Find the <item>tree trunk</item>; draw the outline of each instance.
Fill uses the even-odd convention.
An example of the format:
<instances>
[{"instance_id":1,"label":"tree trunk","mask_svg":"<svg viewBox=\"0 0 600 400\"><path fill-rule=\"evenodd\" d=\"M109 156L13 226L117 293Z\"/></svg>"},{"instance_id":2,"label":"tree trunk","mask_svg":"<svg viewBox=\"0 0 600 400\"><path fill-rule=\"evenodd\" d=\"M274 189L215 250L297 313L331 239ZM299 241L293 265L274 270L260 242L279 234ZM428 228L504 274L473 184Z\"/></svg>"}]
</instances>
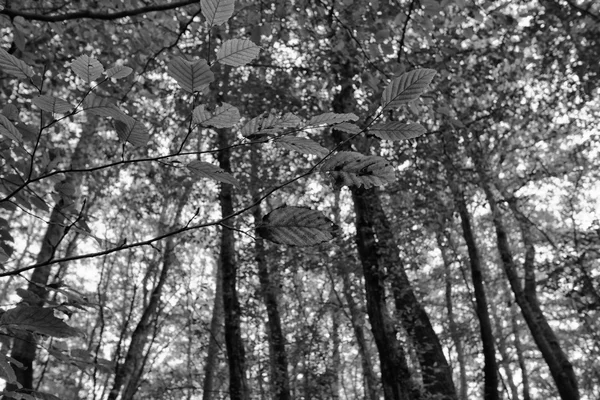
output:
<instances>
[{"instance_id":1,"label":"tree trunk","mask_svg":"<svg viewBox=\"0 0 600 400\"><path fill-rule=\"evenodd\" d=\"M228 357L230 400L249 400L249 390L245 374L245 352L241 335L241 310L237 293L237 264L235 258L235 242L234 231L224 225L221 232L220 263L223 274L223 297L225 329L225 339ZM219 165L225 172L231 172L229 141L227 136L231 133L224 129L218 129L218 145L222 149L218 154ZM222 217L233 214L233 188L231 184L222 183L219 198ZM226 222L230 224L234 221L230 220Z\"/></svg>"},{"instance_id":2,"label":"tree trunk","mask_svg":"<svg viewBox=\"0 0 600 400\"><path fill-rule=\"evenodd\" d=\"M108 396L108 400L115 400L123 388L122 400L128 400L132 399L138 387L138 382L143 372L145 356L146 352L150 350L145 348L149 341L149 335L156 321L163 288L168 278L170 269L175 263L176 259L174 253L175 244L173 235L167 238L163 254L163 260L161 272L158 281L151 294L150 298L134 331L123 363L117 370L114 383ZM192 188L191 182L189 182L178 200L176 209L171 228L163 228L163 221L160 221L159 232L164 233L176 226L179 220Z\"/></svg>"},{"instance_id":3,"label":"tree trunk","mask_svg":"<svg viewBox=\"0 0 600 400\"><path fill-rule=\"evenodd\" d=\"M495 327L497 334L497 343L498 351L501 357L502 365L506 375L505 385L508 384L508 389L510 389L510 400L519 400L518 390L514 380L513 373L511 367L511 358L508 349L506 337L503 331L502 320L498 308L491 302L491 308Z\"/></svg>"},{"instance_id":4,"label":"tree trunk","mask_svg":"<svg viewBox=\"0 0 600 400\"><path fill-rule=\"evenodd\" d=\"M417 390L413 391L414 387L406 360L405 351L397 340L395 327L387 307L385 283L384 284L385 270L381 262L379 244L376 239L374 212L372 208L372 190L353 187L351 188L355 211L356 241L358 252L363 268L368 315L376 345L378 349L384 396L385 400L408 400L420 397Z\"/></svg>"},{"instance_id":5,"label":"tree trunk","mask_svg":"<svg viewBox=\"0 0 600 400\"><path fill-rule=\"evenodd\" d=\"M354 298L354 295L351 289L352 285L349 274L341 271L343 287L343 293L349 308L352 326L356 340L361 359L361 363L366 386L367 400L378 400L380 397L376 377L374 371L367 340L365 336L363 318L361 318L359 309Z\"/></svg>"},{"instance_id":6,"label":"tree trunk","mask_svg":"<svg viewBox=\"0 0 600 400\"><path fill-rule=\"evenodd\" d=\"M350 274L346 266L341 261L336 268L336 274L342 278L342 291L348 307L351 322L361 360L361 364L363 372L365 388L365 396L366 400L379 400L380 396L376 377L373 369L373 365L369 348L364 329L364 319L354 296ZM337 225L341 225L340 208L340 191L336 189L334 206L332 211L334 215L334 221ZM338 245L341 246L342 244L338 237Z\"/></svg>"},{"instance_id":7,"label":"tree trunk","mask_svg":"<svg viewBox=\"0 0 600 400\"><path fill-rule=\"evenodd\" d=\"M464 194L458 183L454 181L453 177L449 176L449 182L453 195L455 205L460 217L464 240L467 246L470 267L475 296L476 308L476 314L478 318L482 343L484 359L484 399L489 400L499 400L498 386L499 382L498 373L498 368L495 351L495 341L490 317L488 307L483 278L483 269L480 254L472 228L471 220ZM448 168L448 174L450 175L452 168Z\"/></svg>"},{"instance_id":8,"label":"tree trunk","mask_svg":"<svg viewBox=\"0 0 600 400\"><path fill-rule=\"evenodd\" d=\"M517 311L512 303L510 308L511 316L511 324L512 332L514 336L514 344L517 355L518 362L521 372L523 392L523 400L531 400L529 385L529 379L528 375L525 361L525 357L520 338L520 330L519 325L517 319Z\"/></svg>"},{"instance_id":9,"label":"tree trunk","mask_svg":"<svg viewBox=\"0 0 600 400\"><path fill-rule=\"evenodd\" d=\"M219 340L222 336L223 312L223 294L222 269L219 262L216 269L215 278L215 294L209 333L209 340L206 358L204 368L203 395L202 400L211 400L213 397L213 391L215 372L217 366L219 347Z\"/></svg>"},{"instance_id":10,"label":"tree trunk","mask_svg":"<svg viewBox=\"0 0 600 400\"><path fill-rule=\"evenodd\" d=\"M457 357L457 361L459 365L459 377L460 385L458 394L460 400L468 400L468 388L466 372L465 352L464 351L462 338L460 333L458 330L455 318L452 296L451 264L452 264L451 260L447 252L447 248L444 244L443 236L441 232L436 233L437 242L440 249L444 265L445 279L445 297L448 316L448 322L449 332L456 349Z\"/></svg>"},{"instance_id":11,"label":"tree trunk","mask_svg":"<svg viewBox=\"0 0 600 400\"><path fill-rule=\"evenodd\" d=\"M373 216L376 234L380 245L378 255L387 268L388 276L390 280L396 308L404 327L415 346L422 371L424 387L427 392L440 399L456 399L457 395L452 378L452 371L446 360L442 347L425 310L415 295L399 255L399 250L392 232L391 226L383 209L380 198L374 189L367 190Z\"/></svg>"},{"instance_id":12,"label":"tree trunk","mask_svg":"<svg viewBox=\"0 0 600 400\"><path fill-rule=\"evenodd\" d=\"M48 226L44 235L36 261L38 264L52 259L65 233L66 216L72 214L76 200L76 195L70 196L61 192L61 198L54 206L51 212ZM25 390L33 390L33 363L35 359L37 343L35 338L31 333L15 333L11 354L12 358L23 364L23 368L15 367L14 369L17 381ZM34 269L30 278L27 290L36 294L41 300L37 306L42 306L47 296L47 286L52 266L44 266ZM72 168L78 168L84 166L87 157L86 150L88 143L86 138L80 138L73 152L71 159ZM81 176L77 174L67 173L62 183L73 187L75 193L77 193L81 184ZM20 388L15 384L7 384L4 391L14 391ZM89 121L85 129L93 129L93 124Z\"/></svg>"},{"instance_id":13,"label":"tree trunk","mask_svg":"<svg viewBox=\"0 0 600 400\"><path fill-rule=\"evenodd\" d=\"M523 267L525 274L525 282L524 289L517 272L517 268L508 239L508 235L501 213L487 177L480 163L477 162L480 175L480 184L485 193L487 200L492 212L492 218L496 233L497 245L503 267L515 297L536 344L549 368L562 400L578 400L580 397L577 383L573 368L566 355L562 350L558 340L541 309L537 299L534 266L535 250L531 239L529 230L521 226L522 236L526 251Z\"/></svg>"},{"instance_id":14,"label":"tree trunk","mask_svg":"<svg viewBox=\"0 0 600 400\"><path fill-rule=\"evenodd\" d=\"M255 260L257 264L262 297L267 311L267 331L269 344L271 379L271 388L274 400L291 400L287 356L285 348L285 337L282 329L277 296L277 287L276 283L272 281L267 260L264 240L256 233L255 246ZM260 155L256 146L252 146L251 153L251 173L253 182L251 186L253 201L258 200L260 180L258 176L258 166L261 164ZM262 222L262 216L261 207L259 203L253 210L253 215L255 226Z\"/></svg>"}]
</instances>

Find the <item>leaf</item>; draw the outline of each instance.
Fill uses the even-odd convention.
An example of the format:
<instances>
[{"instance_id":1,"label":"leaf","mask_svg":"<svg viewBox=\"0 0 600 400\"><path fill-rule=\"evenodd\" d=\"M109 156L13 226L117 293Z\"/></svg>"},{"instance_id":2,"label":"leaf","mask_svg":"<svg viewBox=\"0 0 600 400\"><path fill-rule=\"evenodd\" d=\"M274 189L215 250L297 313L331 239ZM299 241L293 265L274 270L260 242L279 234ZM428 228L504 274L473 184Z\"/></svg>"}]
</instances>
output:
<instances>
[{"instance_id":1,"label":"leaf","mask_svg":"<svg viewBox=\"0 0 600 400\"><path fill-rule=\"evenodd\" d=\"M85 99L83 103L83 110L92 114L107 117L109 117L126 122L128 118L131 118L120 110L119 108L108 99L103 97L97 96L91 92Z\"/></svg>"},{"instance_id":2,"label":"leaf","mask_svg":"<svg viewBox=\"0 0 600 400\"><path fill-rule=\"evenodd\" d=\"M395 79L387 86L382 95L382 105L384 109L395 107L398 107L409 102L417 99L431 82L437 71L430 69L418 69L406 73Z\"/></svg>"},{"instance_id":3,"label":"leaf","mask_svg":"<svg viewBox=\"0 0 600 400\"><path fill-rule=\"evenodd\" d=\"M206 19L209 24L209 26L220 25L227 21L233 14L234 8L234 0L201 0L201 7L202 13Z\"/></svg>"},{"instance_id":4,"label":"leaf","mask_svg":"<svg viewBox=\"0 0 600 400\"><path fill-rule=\"evenodd\" d=\"M342 123L334 125L332 128L340 131L352 134L356 134L361 132L362 130L360 127L352 123L346 122L342 122Z\"/></svg>"},{"instance_id":5,"label":"leaf","mask_svg":"<svg viewBox=\"0 0 600 400\"><path fill-rule=\"evenodd\" d=\"M286 113L283 117L277 117L276 115L270 114L265 117L264 115L260 115L254 118L245 125L241 130L242 136L249 138L253 135L264 135L273 134L285 128L292 128L298 126L301 122L300 118L291 113Z\"/></svg>"},{"instance_id":6,"label":"leaf","mask_svg":"<svg viewBox=\"0 0 600 400\"><path fill-rule=\"evenodd\" d=\"M35 397L29 394L24 393L20 392L6 391L0 391L0 395L1 394L9 399L16 400L37 400Z\"/></svg>"},{"instance_id":7,"label":"leaf","mask_svg":"<svg viewBox=\"0 0 600 400\"><path fill-rule=\"evenodd\" d=\"M94 58L90 57L86 55L82 55L71 63L71 68L75 74L88 83L92 82L101 76L104 70L104 68L100 62Z\"/></svg>"},{"instance_id":8,"label":"leaf","mask_svg":"<svg viewBox=\"0 0 600 400\"><path fill-rule=\"evenodd\" d=\"M177 57L173 59L169 65L168 70L169 75L175 79L181 87L188 92L193 93L205 89L214 79L214 75L210 68L205 60L201 59L194 61L187 61L180 57Z\"/></svg>"},{"instance_id":9,"label":"leaf","mask_svg":"<svg viewBox=\"0 0 600 400\"><path fill-rule=\"evenodd\" d=\"M328 112L320 115L315 116L310 119L307 124L308 126L321 125L329 125L336 124L348 121L357 121L359 118L354 113L340 114Z\"/></svg>"},{"instance_id":10,"label":"leaf","mask_svg":"<svg viewBox=\"0 0 600 400\"><path fill-rule=\"evenodd\" d=\"M205 126L212 126L218 128L228 128L233 126L240 120L240 114L237 108L227 103L224 103L216 109L214 113L211 113L205 110L205 106L201 105L195 108L193 112L193 122Z\"/></svg>"},{"instance_id":11,"label":"leaf","mask_svg":"<svg viewBox=\"0 0 600 400\"><path fill-rule=\"evenodd\" d=\"M68 112L74 108L74 106L62 99L47 95L42 95L36 97L32 99L33 104L34 104L39 108L44 111L52 113L59 113L64 114Z\"/></svg>"},{"instance_id":12,"label":"leaf","mask_svg":"<svg viewBox=\"0 0 600 400\"><path fill-rule=\"evenodd\" d=\"M366 189L374 186L380 186L395 181L395 171L388 161L381 157L366 155L356 152L340 152L335 154L323 163L321 170L330 174L334 180L335 187L348 186L364 186Z\"/></svg>"},{"instance_id":13,"label":"leaf","mask_svg":"<svg viewBox=\"0 0 600 400\"><path fill-rule=\"evenodd\" d=\"M7 356L2 352L0 352L0 367L4 373L1 377L9 383L17 385L20 389L22 386L18 381L15 373L13 368L10 364L10 361L13 360L12 358Z\"/></svg>"},{"instance_id":14,"label":"leaf","mask_svg":"<svg viewBox=\"0 0 600 400\"><path fill-rule=\"evenodd\" d=\"M298 246L309 246L314 245L332 240L339 228L330 220L324 216L321 212L302 207L287 206L285 205L272 211L268 214L264 216L262 221L257 225L256 230L259 236L276 243Z\"/></svg>"},{"instance_id":15,"label":"leaf","mask_svg":"<svg viewBox=\"0 0 600 400\"><path fill-rule=\"evenodd\" d=\"M382 124L376 124L369 129L369 132L382 139L395 141L416 138L426 133L426 129L421 125L417 123L410 123L406 124L395 121Z\"/></svg>"},{"instance_id":16,"label":"leaf","mask_svg":"<svg viewBox=\"0 0 600 400\"><path fill-rule=\"evenodd\" d=\"M27 393L20 392L4 391L0 391L0 394L7 397L8 399L15 400L61 400L60 398L54 395L42 392L32 390L28 390ZM69 359L65 361L70 361Z\"/></svg>"},{"instance_id":17,"label":"leaf","mask_svg":"<svg viewBox=\"0 0 600 400\"><path fill-rule=\"evenodd\" d=\"M259 55L260 47L255 44L249 39L233 39L225 41L217 53L217 59L220 63L236 67L247 64Z\"/></svg>"},{"instance_id":18,"label":"leaf","mask_svg":"<svg viewBox=\"0 0 600 400\"><path fill-rule=\"evenodd\" d=\"M5 72L14 76L20 79L25 79L33 77L34 73L33 69L23 61L15 57L4 50L5 49L0 48L0 68Z\"/></svg>"},{"instance_id":19,"label":"leaf","mask_svg":"<svg viewBox=\"0 0 600 400\"><path fill-rule=\"evenodd\" d=\"M20 305L15 308L7 310L0 318L0 325L8 328L31 331L49 336L64 338L81 335L77 329L71 327L55 316L53 309L33 306Z\"/></svg>"},{"instance_id":20,"label":"leaf","mask_svg":"<svg viewBox=\"0 0 600 400\"><path fill-rule=\"evenodd\" d=\"M307 138L290 136L286 136L278 139L274 143L285 149L293 151L297 151L304 154L310 154L314 155L323 156L329 153L329 150L312 140Z\"/></svg>"},{"instance_id":21,"label":"leaf","mask_svg":"<svg viewBox=\"0 0 600 400\"><path fill-rule=\"evenodd\" d=\"M12 121L18 121L19 119L19 110L14 104L10 103L4 106L2 110L2 114Z\"/></svg>"},{"instance_id":22,"label":"leaf","mask_svg":"<svg viewBox=\"0 0 600 400\"><path fill-rule=\"evenodd\" d=\"M34 305L43 302L44 300L38 296L38 295L31 291L21 288L17 288L16 291L17 295L23 299L23 300L31 305Z\"/></svg>"},{"instance_id":23,"label":"leaf","mask_svg":"<svg viewBox=\"0 0 600 400\"><path fill-rule=\"evenodd\" d=\"M145 125L138 121L133 118L129 117L125 122L121 120L115 120L114 125L116 132L118 136L122 141L126 141L137 147L146 145L149 139L149 132Z\"/></svg>"},{"instance_id":24,"label":"leaf","mask_svg":"<svg viewBox=\"0 0 600 400\"><path fill-rule=\"evenodd\" d=\"M21 134L9 119L5 115L0 114L0 134L7 137L12 140L19 142L22 142L23 139Z\"/></svg>"},{"instance_id":25,"label":"leaf","mask_svg":"<svg viewBox=\"0 0 600 400\"><path fill-rule=\"evenodd\" d=\"M0 247L0 264L2 264L9 260L10 256Z\"/></svg>"},{"instance_id":26,"label":"leaf","mask_svg":"<svg viewBox=\"0 0 600 400\"><path fill-rule=\"evenodd\" d=\"M222 182L230 184L237 187L241 187L239 181L235 178L229 173L218 167L212 164L204 162L198 161L193 161L187 165L187 168L191 170L194 176L202 178L208 178L216 180Z\"/></svg>"},{"instance_id":27,"label":"leaf","mask_svg":"<svg viewBox=\"0 0 600 400\"><path fill-rule=\"evenodd\" d=\"M133 69L129 67L121 65L117 65L105 71L106 78L120 79L129 76L133 71Z\"/></svg>"}]
</instances>

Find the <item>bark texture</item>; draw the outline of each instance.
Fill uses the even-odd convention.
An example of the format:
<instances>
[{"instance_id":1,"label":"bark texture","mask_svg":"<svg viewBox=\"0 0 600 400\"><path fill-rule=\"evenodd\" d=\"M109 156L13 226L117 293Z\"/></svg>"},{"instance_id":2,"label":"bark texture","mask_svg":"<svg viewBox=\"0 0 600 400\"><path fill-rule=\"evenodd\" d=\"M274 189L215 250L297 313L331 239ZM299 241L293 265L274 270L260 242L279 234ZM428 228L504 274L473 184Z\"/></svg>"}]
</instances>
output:
<instances>
[{"instance_id":1,"label":"bark texture","mask_svg":"<svg viewBox=\"0 0 600 400\"><path fill-rule=\"evenodd\" d=\"M81 184L81 176L77 174L66 174L62 184L72 186L75 194L71 196L61 193L61 198L52 208L47 229L43 237L39 252L36 259L36 264L53 259L61 241L66 233L66 226L72 222L66 218L76 212L75 203L77 199L76 195ZM36 355L37 343L34 336L26 332L15 334L10 357L23 364L23 368L15 367L14 369L17 381L25 391L33 389L33 364ZM29 281L27 290L33 292L41 299L37 306L43 306L47 296L46 286L48 283L52 267L45 266L34 269ZM85 138L80 138L73 152L71 159L71 165L75 168L85 165L87 143ZM5 391L19 391L17 385L7 383ZM91 122L87 128L93 129Z\"/></svg>"},{"instance_id":2,"label":"bark texture","mask_svg":"<svg viewBox=\"0 0 600 400\"><path fill-rule=\"evenodd\" d=\"M133 333L124 361L117 369L115 375L115 380L108 396L108 400L116 400L122 390L121 400L131 400L139 387L139 380L143 373L147 352L150 350L146 348L151 338L151 333L155 330L163 288L169 276L170 271L176 260L174 252L175 248L174 236L170 236L166 241L162 259L162 267L157 284L154 288ZM168 229L163 226L164 221L160 221L159 232L164 233L175 227L179 220L192 188L190 181L178 199L172 223Z\"/></svg>"},{"instance_id":3,"label":"bark texture","mask_svg":"<svg viewBox=\"0 0 600 400\"><path fill-rule=\"evenodd\" d=\"M245 352L241 334L241 309L237 292L237 265L235 257L235 242L234 231L223 225L221 233L220 258L220 265L223 275L223 297L225 329L225 339L228 357L230 400L249 400L249 389L245 373ZM231 151L228 147L229 143L227 136L229 132L224 129L218 129L218 143L221 150L218 154L219 165L225 172L231 172L231 166L230 161ZM222 182L219 198L222 216L227 216L233 214L233 186ZM226 222L230 224L234 221L230 220Z\"/></svg>"},{"instance_id":4,"label":"bark texture","mask_svg":"<svg viewBox=\"0 0 600 400\"><path fill-rule=\"evenodd\" d=\"M492 218L495 229L497 245L503 267L513 292L534 340L549 368L562 400L576 400L580 398L578 386L573 367L568 358L561 348L560 343L542 311L537 298L534 266L535 250L529 229L521 225L523 242L525 247L525 259L523 265L525 276L523 285L517 271L517 267L508 238L509 237L502 214L489 181L479 161L478 166L480 174L480 183L492 212Z\"/></svg>"},{"instance_id":5,"label":"bark texture","mask_svg":"<svg viewBox=\"0 0 600 400\"><path fill-rule=\"evenodd\" d=\"M217 367L219 347L219 342L221 339L223 328L223 287L222 268L218 264L215 276L215 296L211 319L210 327L208 348L204 366L203 393L202 400L210 400L213 398L215 371Z\"/></svg>"},{"instance_id":6,"label":"bark texture","mask_svg":"<svg viewBox=\"0 0 600 400\"><path fill-rule=\"evenodd\" d=\"M475 297L476 313L480 327L480 334L482 343L484 359L484 399L489 400L499 400L498 386L499 382L498 371L495 348L495 342L484 284L483 270L481 258L472 227L470 214L468 210L464 192L457 182L450 176L450 186L453 194L455 206L460 216L463 235L467 248L470 268Z\"/></svg>"},{"instance_id":7,"label":"bark texture","mask_svg":"<svg viewBox=\"0 0 600 400\"><path fill-rule=\"evenodd\" d=\"M415 346L422 372L424 389L434 398L448 400L457 398L456 390L452 378L452 371L446 359L440 342L433 328L426 312L416 296L404 268L390 223L383 209L380 198L375 189L369 189L364 192L371 206L376 234L379 242L379 255L387 270L388 277L390 281L397 311L403 326L412 342Z\"/></svg>"},{"instance_id":8,"label":"bark texture","mask_svg":"<svg viewBox=\"0 0 600 400\"><path fill-rule=\"evenodd\" d=\"M386 272L384 266L380 263L379 246L377 242L371 201L370 190L352 187L352 195L354 204L356 233L356 243L364 274L368 316L376 345L378 349L383 389L385 400L407 400L421 398L418 390L414 390L410 372L406 360L405 351L397 340L395 327L387 306L386 298L385 279Z\"/></svg>"}]
</instances>

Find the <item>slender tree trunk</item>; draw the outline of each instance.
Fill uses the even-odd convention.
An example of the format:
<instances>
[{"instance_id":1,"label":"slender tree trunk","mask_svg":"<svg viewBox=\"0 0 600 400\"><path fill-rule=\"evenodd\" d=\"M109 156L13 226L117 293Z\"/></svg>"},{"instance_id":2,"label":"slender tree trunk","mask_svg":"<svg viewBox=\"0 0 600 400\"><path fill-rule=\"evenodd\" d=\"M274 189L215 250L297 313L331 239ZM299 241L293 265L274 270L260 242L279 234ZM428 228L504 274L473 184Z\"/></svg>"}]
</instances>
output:
<instances>
[{"instance_id":1,"label":"slender tree trunk","mask_svg":"<svg viewBox=\"0 0 600 400\"><path fill-rule=\"evenodd\" d=\"M457 395L452 378L452 371L445 357L442 347L425 310L415 295L399 255L399 250L395 240L391 226L383 209L380 198L374 189L368 189L371 204L377 238L381 244L378 249L380 250L379 255L386 266L391 285L397 311L403 325L411 340L415 345L422 372L424 387L431 395L440 399L456 399Z\"/></svg>"},{"instance_id":2,"label":"slender tree trunk","mask_svg":"<svg viewBox=\"0 0 600 400\"><path fill-rule=\"evenodd\" d=\"M485 193L487 200L492 212L492 218L496 233L497 245L504 270L516 299L536 344L547 363L560 395L563 400L576 400L580 398L578 386L572 365L563 351L555 334L542 311L537 299L534 266L535 251L529 230L522 227L522 237L525 247L525 260L523 266L525 273L525 283L524 288L517 272L517 268L508 239L508 232L505 227L501 212L499 208L488 179L479 160L475 160L480 174L480 184Z\"/></svg>"},{"instance_id":3,"label":"slender tree trunk","mask_svg":"<svg viewBox=\"0 0 600 400\"><path fill-rule=\"evenodd\" d=\"M365 386L365 396L366 400L379 400L380 396L376 376L373 369L373 365L369 348L364 329L364 319L355 298L352 288L353 284L351 280L350 274L346 266L341 263L336 267L336 274L342 278L342 286L343 294L347 304L354 333L360 357ZM333 209L334 218L334 222L339 225L341 224L340 209L340 190L335 190L335 201ZM338 238L338 245L342 245Z\"/></svg>"},{"instance_id":4,"label":"slender tree trunk","mask_svg":"<svg viewBox=\"0 0 600 400\"><path fill-rule=\"evenodd\" d=\"M341 387L340 382L340 375L344 372L341 369L342 366L340 350L340 336L339 332L340 326L340 310L341 304L338 302L336 297L333 293L333 283L332 286L332 290L330 296L330 301L333 306L331 308L332 328L332 354L330 388L331 386L331 400L340 400L340 391Z\"/></svg>"},{"instance_id":5,"label":"slender tree trunk","mask_svg":"<svg viewBox=\"0 0 600 400\"><path fill-rule=\"evenodd\" d=\"M241 335L241 309L238 298L237 289L237 265L235 257L235 242L234 231L223 225L221 233L220 262L223 274L223 295L225 330L225 339L228 357L230 400L249 400L249 389L245 374L245 352ZM230 158L232 149L226 148L230 145L227 137L231 133L224 129L218 129L218 145L222 150L218 154L219 165L225 172L231 172ZM227 216L233 214L233 188L231 184L221 183L221 188L219 198L222 216ZM230 220L226 223L230 224L234 221Z\"/></svg>"},{"instance_id":6,"label":"slender tree trunk","mask_svg":"<svg viewBox=\"0 0 600 400\"><path fill-rule=\"evenodd\" d=\"M223 294L222 269L219 263L216 270L215 277L215 295L210 326L207 352L204 369L203 393L202 400L211 400L213 397L213 390L215 373L218 363L219 341L222 335L223 327Z\"/></svg>"},{"instance_id":7,"label":"slender tree trunk","mask_svg":"<svg viewBox=\"0 0 600 400\"><path fill-rule=\"evenodd\" d=\"M523 390L523 400L531 400L529 384L529 379L526 366L525 357L522 345L520 338L520 332L519 325L517 319L517 311L512 303L510 308L511 316L511 325L512 331L514 338L514 344L521 373L521 377Z\"/></svg>"},{"instance_id":8,"label":"slender tree trunk","mask_svg":"<svg viewBox=\"0 0 600 400\"><path fill-rule=\"evenodd\" d=\"M443 236L441 232L436 233L437 242L440 249L444 265L445 279L445 297L448 316L449 329L451 338L455 346L457 355L457 361L459 365L459 377L460 385L458 394L460 400L468 400L468 388L466 372L465 351L464 353L463 342L460 333L458 330L455 318L452 296L452 287L453 283L451 279L452 275L451 270L451 262L447 252L447 248L444 244Z\"/></svg>"},{"instance_id":9,"label":"slender tree trunk","mask_svg":"<svg viewBox=\"0 0 600 400\"><path fill-rule=\"evenodd\" d=\"M267 311L267 331L269 344L271 377L271 388L274 400L291 400L287 356L285 348L285 337L282 329L277 294L277 285L272 279L267 260L264 240L257 233L255 241L255 258L257 265L262 297ZM251 164L252 178L253 182L251 186L253 200L259 199L259 186L258 167L261 163L260 156L256 147L252 145L251 154ZM259 203L253 210L253 216L256 227L262 220L261 207Z\"/></svg>"},{"instance_id":10,"label":"slender tree trunk","mask_svg":"<svg viewBox=\"0 0 600 400\"><path fill-rule=\"evenodd\" d=\"M57 248L65 233L66 216L73 213L75 203L77 199L72 195L61 193L61 198L52 209L48 226L44 235L36 261L38 263L47 261L54 257ZM23 368L14 367L16 378L22 389L33 390L33 363L35 359L37 344L34 336L29 333L16 333L14 339L11 354L12 358L23 364ZM27 290L36 294L41 300L37 306L42 306L47 296L47 286L52 266L45 266L34 269L29 281ZM71 159L71 165L75 168L82 167L85 163L87 155L86 150L88 143L86 138L80 138L73 152ZM71 174L67 173L62 183L72 187L74 192L77 193L81 184L81 176L77 174ZM19 389L16 384L7 384L5 390L12 391ZM89 122L87 128L92 129L93 124Z\"/></svg>"},{"instance_id":11,"label":"slender tree trunk","mask_svg":"<svg viewBox=\"0 0 600 400\"><path fill-rule=\"evenodd\" d=\"M361 359L361 363L366 386L367 400L378 400L380 397L377 383L377 379L375 375L367 341L365 335L363 319L360 315L359 309L354 298L354 295L351 289L352 285L348 271L343 271L339 273L342 275L343 291L350 313L351 321L358 348Z\"/></svg>"},{"instance_id":12,"label":"slender tree trunk","mask_svg":"<svg viewBox=\"0 0 600 400\"><path fill-rule=\"evenodd\" d=\"M372 207L372 195L371 190L353 187L351 189L356 217L355 221L356 229L356 243L364 274L368 316L375 341L379 354L381 375L385 400L406 400L418 398L418 392L412 393L413 385L406 359L405 351L397 340L395 327L387 307L385 283L384 284L385 270L379 256L379 244L376 239L375 224Z\"/></svg>"},{"instance_id":13,"label":"slender tree trunk","mask_svg":"<svg viewBox=\"0 0 600 400\"><path fill-rule=\"evenodd\" d=\"M367 311L380 358L384 395L386 399L421 398L421 389L416 387L411 377L404 350L396 338L396 331L387 308L385 292L385 274L389 275L397 309L402 320L403 325L418 348L423 372L425 390L434 395L440 395L442 399L457 399L450 370L437 337L424 310L414 295L398 254L397 246L388 221L383 212L379 198L374 189L351 187L355 213L356 241L365 279L365 289L367 297ZM334 98L332 104L334 111L338 113L352 113L355 107L354 90L352 86L353 68L351 62L347 61L341 69L340 78L342 89ZM333 130L334 138L340 143L343 139L343 132Z\"/></svg>"},{"instance_id":14,"label":"slender tree trunk","mask_svg":"<svg viewBox=\"0 0 600 400\"><path fill-rule=\"evenodd\" d=\"M498 308L491 302L491 307L495 328L496 326L498 350L502 358L502 365L506 375L506 382L510 391L510 396L511 400L518 400L519 398L517 386L516 386L511 367L511 358L508 352L507 340L503 331L502 320Z\"/></svg>"},{"instance_id":15,"label":"slender tree trunk","mask_svg":"<svg viewBox=\"0 0 600 400\"><path fill-rule=\"evenodd\" d=\"M113 385L108 396L108 400L115 400L123 388L122 400L128 400L132 399L138 387L138 379L142 376L144 365L144 361L150 334L157 320L157 316L163 288L168 278L170 269L175 263L176 259L174 253L175 244L173 236L167 238L163 254L163 260L161 272L158 281L151 294L150 298L134 331L123 363L117 371ZM174 227L178 222L184 207L187 202L191 190L192 184L188 183L178 200L174 218L171 226ZM159 231L164 233L170 229L160 226ZM160 225L163 225L163 221L159 221Z\"/></svg>"},{"instance_id":16,"label":"slender tree trunk","mask_svg":"<svg viewBox=\"0 0 600 400\"><path fill-rule=\"evenodd\" d=\"M452 176L449 176L450 183L450 187L452 191L455 205L460 217L464 240L467 246L470 267L475 296L476 312L480 327L480 332L482 343L484 359L484 399L489 400L499 400L498 386L499 382L498 372L498 368L495 351L495 342L487 301L484 284L483 271L480 254L472 227L470 215L467 206L464 193ZM451 166L448 170L448 174L451 175Z\"/></svg>"}]
</instances>

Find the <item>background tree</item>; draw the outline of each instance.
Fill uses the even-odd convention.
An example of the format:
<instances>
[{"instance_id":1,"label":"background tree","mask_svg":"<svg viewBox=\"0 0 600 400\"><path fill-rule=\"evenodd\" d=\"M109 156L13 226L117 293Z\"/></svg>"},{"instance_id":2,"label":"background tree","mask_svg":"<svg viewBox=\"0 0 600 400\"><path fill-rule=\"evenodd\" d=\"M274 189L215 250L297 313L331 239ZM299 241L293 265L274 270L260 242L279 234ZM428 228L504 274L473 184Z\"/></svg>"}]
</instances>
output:
<instances>
[{"instance_id":1,"label":"background tree","mask_svg":"<svg viewBox=\"0 0 600 400\"><path fill-rule=\"evenodd\" d=\"M116 1L100 2L13 1L0 8L0 162L0 251L3 314L0 318L0 371L8 384L4 397L55 396L59 398L226 398L246 396L292 398L416 398L433 394L454 398L488 397L519 398L596 398L599 382L598 297L598 135L597 72L599 4L590 0L543 0L516 4L483 0L234 2L227 0L178 1L150 4ZM406 83L418 76L425 78L409 96ZM479 254L479 273L473 273L473 239ZM538 331L528 312L532 310L546 328ZM234 300L224 311L214 295ZM265 240L265 265L260 263L260 240ZM227 291L218 287L226 266ZM391 360L401 367L397 372L384 367Z\"/></svg>"}]
</instances>

